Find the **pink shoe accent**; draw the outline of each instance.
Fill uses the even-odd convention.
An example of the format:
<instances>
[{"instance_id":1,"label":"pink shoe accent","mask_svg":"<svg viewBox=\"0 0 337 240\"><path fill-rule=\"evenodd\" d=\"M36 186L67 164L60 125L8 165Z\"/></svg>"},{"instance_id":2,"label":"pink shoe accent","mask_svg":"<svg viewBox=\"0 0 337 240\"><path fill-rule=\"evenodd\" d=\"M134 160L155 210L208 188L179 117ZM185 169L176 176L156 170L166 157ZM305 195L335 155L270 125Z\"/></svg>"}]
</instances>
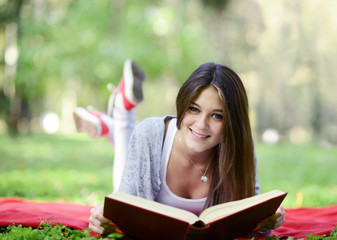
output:
<instances>
[{"instance_id":1,"label":"pink shoe accent","mask_svg":"<svg viewBox=\"0 0 337 240\"><path fill-rule=\"evenodd\" d=\"M124 76L122 76L122 79L120 84L117 90L116 94L120 93L122 94L123 102L125 109L129 111L130 110L136 106L130 102L127 98L125 94L125 85Z\"/></svg>"},{"instance_id":2,"label":"pink shoe accent","mask_svg":"<svg viewBox=\"0 0 337 240\"><path fill-rule=\"evenodd\" d=\"M102 128L101 131L100 136L104 136L108 134L109 130L109 129L106 123L104 122L100 113L96 112L89 111L89 113L96 117L97 117L100 122Z\"/></svg>"}]
</instances>

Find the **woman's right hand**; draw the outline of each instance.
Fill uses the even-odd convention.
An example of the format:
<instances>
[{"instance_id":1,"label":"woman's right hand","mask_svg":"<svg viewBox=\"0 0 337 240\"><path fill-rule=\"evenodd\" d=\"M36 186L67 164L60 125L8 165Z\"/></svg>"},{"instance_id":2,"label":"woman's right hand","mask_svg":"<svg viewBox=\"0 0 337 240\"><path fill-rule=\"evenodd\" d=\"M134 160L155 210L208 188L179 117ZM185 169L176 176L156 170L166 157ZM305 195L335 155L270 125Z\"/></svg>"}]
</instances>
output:
<instances>
[{"instance_id":1,"label":"woman's right hand","mask_svg":"<svg viewBox=\"0 0 337 240\"><path fill-rule=\"evenodd\" d=\"M96 207L91 209L90 211L89 224L89 228L94 232L100 234L108 234L114 232L115 228L116 230L116 225L113 224L111 220L108 219L103 216L103 205L100 205Z\"/></svg>"}]
</instances>

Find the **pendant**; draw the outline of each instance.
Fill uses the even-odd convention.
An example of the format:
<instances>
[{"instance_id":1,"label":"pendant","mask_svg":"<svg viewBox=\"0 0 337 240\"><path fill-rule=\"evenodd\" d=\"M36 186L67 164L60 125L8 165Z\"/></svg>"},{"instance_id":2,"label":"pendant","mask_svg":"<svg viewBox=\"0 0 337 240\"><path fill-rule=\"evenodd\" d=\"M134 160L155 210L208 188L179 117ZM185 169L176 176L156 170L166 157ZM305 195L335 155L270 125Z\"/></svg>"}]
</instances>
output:
<instances>
[{"instance_id":1,"label":"pendant","mask_svg":"<svg viewBox=\"0 0 337 240\"><path fill-rule=\"evenodd\" d=\"M201 179L201 180L204 184L207 180L207 177L206 176L202 176Z\"/></svg>"}]
</instances>

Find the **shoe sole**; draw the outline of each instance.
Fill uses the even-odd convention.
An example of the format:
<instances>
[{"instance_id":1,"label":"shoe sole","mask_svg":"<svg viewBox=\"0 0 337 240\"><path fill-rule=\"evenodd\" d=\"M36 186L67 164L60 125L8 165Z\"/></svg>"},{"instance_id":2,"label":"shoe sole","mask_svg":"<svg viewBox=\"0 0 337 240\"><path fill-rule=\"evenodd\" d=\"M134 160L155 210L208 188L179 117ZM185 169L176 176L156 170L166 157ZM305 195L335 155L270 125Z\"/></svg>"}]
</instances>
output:
<instances>
[{"instance_id":1,"label":"shoe sole","mask_svg":"<svg viewBox=\"0 0 337 240\"><path fill-rule=\"evenodd\" d=\"M99 120L83 109L79 108L78 108L73 111L73 116L77 130L80 132L85 132L91 137L97 137L98 130L97 127L99 123Z\"/></svg>"},{"instance_id":2,"label":"shoe sole","mask_svg":"<svg viewBox=\"0 0 337 240\"><path fill-rule=\"evenodd\" d=\"M129 59L125 62L123 70L125 85L125 89L124 89L126 97L131 103L135 105L139 103L139 102L143 100L143 97L142 84L145 78L145 75L143 71L135 62L130 59Z\"/></svg>"}]
</instances>

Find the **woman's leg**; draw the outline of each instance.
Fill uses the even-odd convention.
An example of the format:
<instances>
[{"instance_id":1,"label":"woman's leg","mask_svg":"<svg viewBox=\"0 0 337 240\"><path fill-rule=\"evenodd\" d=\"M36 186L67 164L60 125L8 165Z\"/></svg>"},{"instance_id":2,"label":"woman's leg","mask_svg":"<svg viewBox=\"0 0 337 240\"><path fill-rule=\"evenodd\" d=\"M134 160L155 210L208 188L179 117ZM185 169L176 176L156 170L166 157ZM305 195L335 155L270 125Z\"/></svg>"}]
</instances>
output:
<instances>
[{"instance_id":1,"label":"woman's leg","mask_svg":"<svg viewBox=\"0 0 337 240\"><path fill-rule=\"evenodd\" d=\"M129 141L135 125L135 110L133 109L124 112L118 109L114 108L113 110L114 126L113 130L115 142L114 140L114 155L113 172L112 176L113 176L113 186L114 192L118 190L121 180L125 163L128 146Z\"/></svg>"},{"instance_id":2,"label":"woman's leg","mask_svg":"<svg viewBox=\"0 0 337 240\"><path fill-rule=\"evenodd\" d=\"M98 137L105 136L114 147L113 182L113 187L114 191L117 191L120 184L125 162L128 145L135 123L135 107L142 101L143 97L142 84L145 79L145 75L142 69L132 60L127 60L124 64L122 79L118 87L110 97L107 110L108 114L96 111L92 109L88 110L81 108L76 108L73 113L76 127L79 132L85 132L92 137Z\"/></svg>"},{"instance_id":3,"label":"woman's leg","mask_svg":"<svg viewBox=\"0 0 337 240\"><path fill-rule=\"evenodd\" d=\"M135 125L135 120L136 116L134 108L142 101L143 97L142 84L145 79L145 75L143 71L136 63L131 60L127 60L124 65L122 79L116 91L112 112L114 122L113 127L114 142L115 148L113 171L113 183L114 191L118 190L121 180L125 162L128 145L129 141Z\"/></svg>"}]
</instances>

